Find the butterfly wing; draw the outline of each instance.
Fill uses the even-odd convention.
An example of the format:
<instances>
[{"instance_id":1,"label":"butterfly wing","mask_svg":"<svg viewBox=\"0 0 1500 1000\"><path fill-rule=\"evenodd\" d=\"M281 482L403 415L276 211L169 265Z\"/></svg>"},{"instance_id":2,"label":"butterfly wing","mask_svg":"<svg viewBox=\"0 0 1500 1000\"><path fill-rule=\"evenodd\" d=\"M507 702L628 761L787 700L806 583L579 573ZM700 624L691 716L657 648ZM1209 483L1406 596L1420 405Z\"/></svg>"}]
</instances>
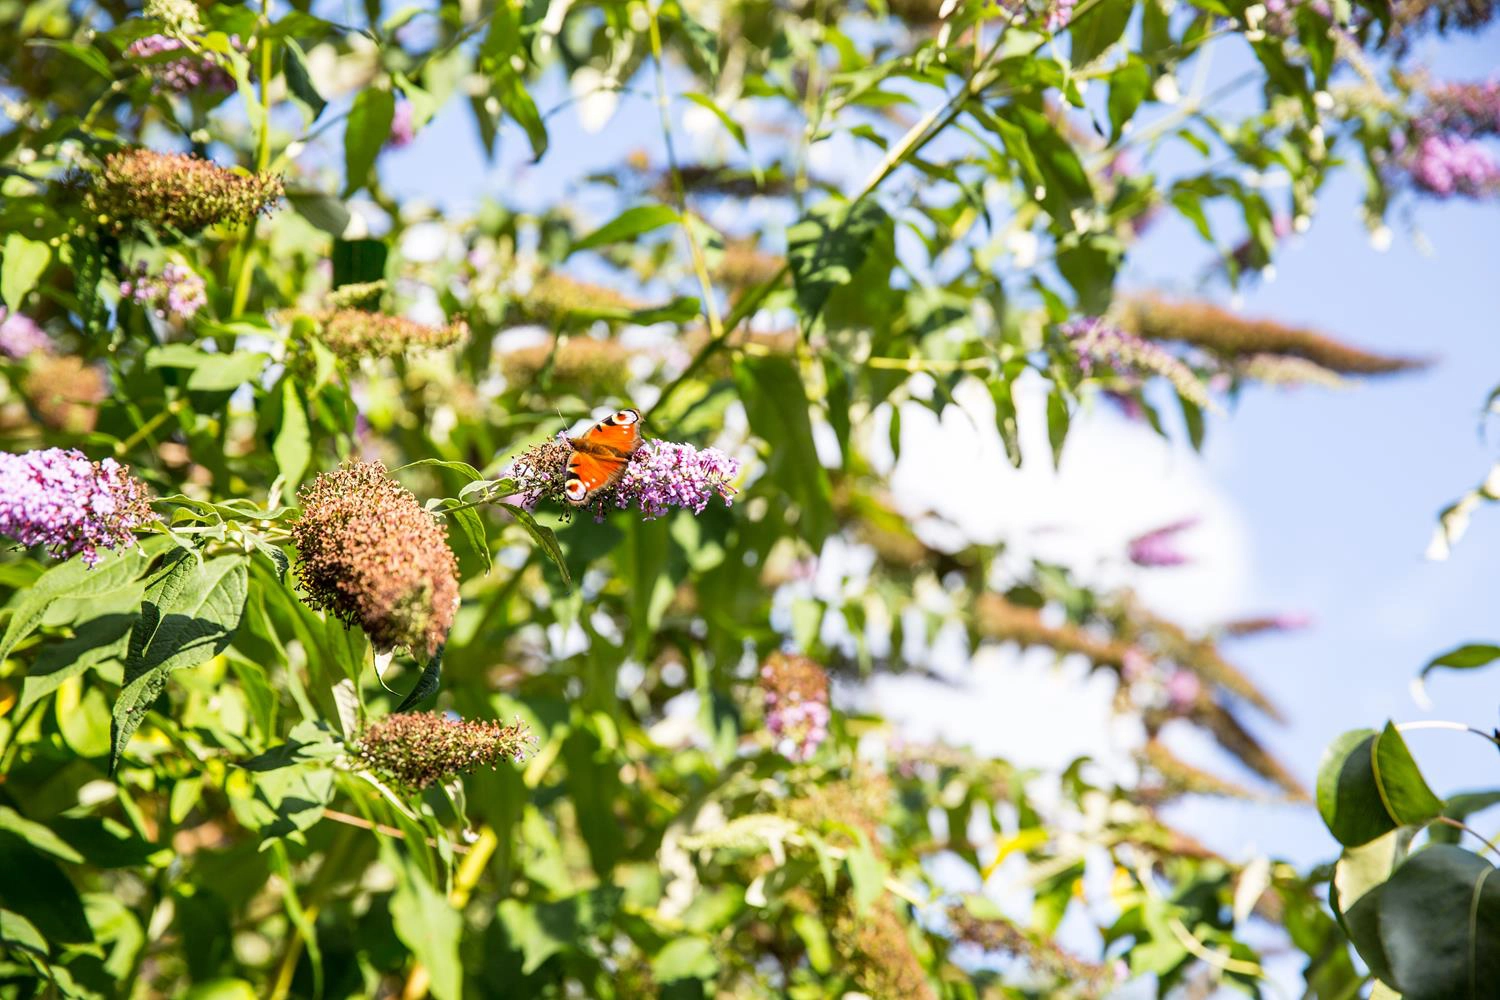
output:
<instances>
[{"instance_id":1,"label":"butterfly wing","mask_svg":"<svg viewBox=\"0 0 1500 1000\"><path fill-rule=\"evenodd\" d=\"M573 506L583 506L598 491L614 484L622 476L630 458L641 444L640 413L633 409L622 409L597 423L580 438L572 439L574 449L567 462L564 492L567 499Z\"/></svg>"}]
</instances>

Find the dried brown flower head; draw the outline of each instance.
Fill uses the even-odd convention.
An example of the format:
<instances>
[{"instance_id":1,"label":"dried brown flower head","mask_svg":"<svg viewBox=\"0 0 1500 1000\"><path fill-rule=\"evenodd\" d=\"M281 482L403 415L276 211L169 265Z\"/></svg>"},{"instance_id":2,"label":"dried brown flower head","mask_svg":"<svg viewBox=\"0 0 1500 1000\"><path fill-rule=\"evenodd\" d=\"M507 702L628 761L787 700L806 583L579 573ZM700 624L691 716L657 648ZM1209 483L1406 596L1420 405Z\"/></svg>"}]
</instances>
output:
<instances>
[{"instance_id":1,"label":"dried brown flower head","mask_svg":"<svg viewBox=\"0 0 1500 1000\"><path fill-rule=\"evenodd\" d=\"M22 382L22 392L41 423L51 429L75 434L87 433L93 430L97 421L97 407L107 394L104 375L99 369L74 356L36 354Z\"/></svg>"},{"instance_id":2,"label":"dried brown flower head","mask_svg":"<svg viewBox=\"0 0 1500 1000\"><path fill-rule=\"evenodd\" d=\"M457 561L446 541L446 526L420 506L413 495L390 478L381 462L347 463L335 472L323 474L297 494L304 511L291 530L300 558L299 580L307 603L316 609L329 611L348 624L360 624L378 649L410 648L415 655L432 657L443 643L452 624L458 593Z\"/></svg>"},{"instance_id":3,"label":"dried brown flower head","mask_svg":"<svg viewBox=\"0 0 1500 1000\"><path fill-rule=\"evenodd\" d=\"M353 750L365 766L407 790L418 790L482 767L494 768L503 760L522 761L535 743L524 721L508 725L482 720L463 720L455 716L430 712L392 714L367 727L353 743Z\"/></svg>"},{"instance_id":4,"label":"dried brown flower head","mask_svg":"<svg viewBox=\"0 0 1500 1000\"><path fill-rule=\"evenodd\" d=\"M1140 752L1141 761L1152 776L1137 793L1141 800L1154 804L1189 794L1220 796L1242 799L1256 799L1261 797L1249 789L1193 765L1182 759L1158 739L1149 739Z\"/></svg>"},{"instance_id":5,"label":"dried brown flower head","mask_svg":"<svg viewBox=\"0 0 1500 1000\"><path fill-rule=\"evenodd\" d=\"M557 345L545 344L522 348L502 353L499 358L502 371L508 383L514 386L531 385L545 370L553 381L564 383L590 396L597 397L622 394L628 380L631 351L614 341L575 336Z\"/></svg>"},{"instance_id":6,"label":"dried brown flower head","mask_svg":"<svg viewBox=\"0 0 1500 1000\"><path fill-rule=\"evenodd\" d=\"M434 327L402 317L354 309L338 309L301 315L311 323L311 335L340 358L349 359L399 356L413 350L446 348L462 342L470 333L465 321L457 320L444 327Z\"/></svg>"},{"instance_id":7,"label":"dried brown flower head","mask_svg":"<svg viewBox=\"0 0 1500 1000\"><path fill-rule=\"evenodd\" d=\"M137 148L110 154L99 171L85 180L83 203L97 223L118 233L142 225L161 233L170 232L191 235L213 225L241 226L274 207L285 193L279 175L253 174L222 168L211 161L187 154L172 154Z\"/></svg>"},{"instance_id":8,"label":"dried brown flower head","mask_svg":"<svg viewBox=\"0 0 1500 1000\"><path fill-rule=\"evenodd\" d=\"M1075 956L1049 940L1034 937L1004 917L979 917L965 905L955 904L948 909L947 914L954 938L979 947L989 953L1012 956L1021 959L1037 973L1072 988L1067 995L1078 997L1103 997L1116 988L1115 976L1107 966L1089 962Z\"/></svg>"},{"instance_id":9,"label":"dried brown flower head","mask_svg":"<svg viewBox=\"0 0 1500 1000\"><path fill-rule=\"evenodd\" d=\"M718 279L731 289L739 290L762 284L774 278L781 273L786 261L783 256L762 250L751 240L733 240L726 244L717 272Z\"/></svg>"},{"instance_id":10,"label":"dried brown flower head","mask_svg":"<svg viewBox=\"0 0 1500 1000\"><path fill-rule=\"evenodd\" d=\"M1390 374L1425 367L1424 361L1370 352L1316 332L1267 320L1246 318L1211 304L1200 302L1172 302L1150 297L1132 300L1125 305L1120 318L1122 328L1147 340L1186 343L1230 361L1256 355L1278 355L1305 359L1331 372L1348 375Z\"/></svg>"},{"instance_id":11,"label":"dried brown flower head","mask_svg":"<svg viewBox=\"0 0 1500 1000\"><path fill-rule=\"evenodd\" d=\"M555 329L565 326L570 321L617 317L643 308L643 303L606 286L581 281L556 271L549 271L536 277L527 293L518 296L507 304L505 318L506 325L539 325Z\"/></svg>"}]
</instances>

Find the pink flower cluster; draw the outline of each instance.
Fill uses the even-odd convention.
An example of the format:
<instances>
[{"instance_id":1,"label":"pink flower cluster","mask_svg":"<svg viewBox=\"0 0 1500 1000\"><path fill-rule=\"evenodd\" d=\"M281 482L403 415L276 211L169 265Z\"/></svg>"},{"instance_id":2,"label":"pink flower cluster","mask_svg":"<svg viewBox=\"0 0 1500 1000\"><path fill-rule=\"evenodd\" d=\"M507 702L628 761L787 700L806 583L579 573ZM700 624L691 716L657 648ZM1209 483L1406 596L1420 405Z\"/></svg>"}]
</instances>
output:
<instances>
[{"instance_id":1,"label":"pink flower cluster","mask_svg":"<svg viewBox=\"0 0 1500 1000\"><path fill-rule=\"evenodd\" d=\"M209 57L193 54L182 40L159 34L136 39L125 51L126 58L141 60L154 59L166 53L185 51L183 57L162 61L152 61L145 67L153 79L153 90L178 94L201 92L222 94L234 91L236 85L232 76L220 65Z\"/></svg>"},{"instance_id":2,"label":"pink flower cluster","mask_svg":"<svg viewBox=\"0 0 1500 1000\"><path fill-rule=\"evenodd\" d=\"M147 487L111 458L94 463L78 451L55 448L18 454L0 453L0 532L27 546L42 545L55 557L68 558L79 553L90 567L101 561L100 548L112 549L134 545L134 530L157 518L149 505Z\"/></svg>"},{"instance_id":3,"label":"pink flower cluster","mask_svg":"<svg viewBox=\"0 0 1500 1000\"><path fill-rule=\"evenodd\" d=\"M415 139L415 131L412 104L406 100L401 100L396 104L388 137L384 147L388 149L400 149L410 144Z\"/></svg>"},{"instance_id":4,"label":"pink flower cluster","mask_svg":"<svg viewBox=\"0 0 1500 1000\"><path fill-rule=\"evenodd\" d=\"M1186 518L1157 528L1130 539L1127 545L1127 556L1134 565L1146 568L1158 568L1184 565L1191 562L1191 558L1177 547L1178 535L1198 524L1198 518Z\"/></svg>"},{"instance_id":5,"label":"pink flower cluster","mask_svg":"<svg viewBox=\"0 0 1500 1000\"><path fill-rule=\"evenodd\" d=\"M697 449L690 445L653 439L643 443L633 456L616 488L616 507L627 508L633 504L639 507L646 521L661 517L672 507L687 508L700 515L716 494L729 506L736 491L730 484L739 471L739 462L717 448Z\"/></svg>"},{"instance_id":6,"label":"pink flower cluster","mask_svg":"<svg viewBox=\"0 0 1500 1000\"><path fill-rule=\"evenodd\" d=\"M1415 189L1440 198L1456 197L1482 198L1500 195L1500 161L1482 139L1500 135L1500 81L1483 83L1442 83L1426 88L1427 103L1421 114L1412 120L1407 133L1397 133L1392 140L1397 164L1407 172Z\"/></svg>"},{"instance_id":7,"label":"pink flower cluster","mask_svg":"<svg viewBox=\"0 0 1500 1000\"><path fill-rule=\"evenodd\" d=\"M20 313L9 313L4 307L0 307L0 355L13 360L18 360L39 352L49 354L53 352L53 343L44 330L30 318Z\"/></svg>"},{"instance_id":8,"label":"pink flower cluster","mask_svg":"<svg viewBox=\"0 0 1500 1000\"><path fill-rule=\"evenodd\" d=\"M1457 195L1479 198L1500 193L1500 161L1479 141L1456 133L1425 135L1415 145L1409 160L1408 171L1415 185L1424 192L1445 198Z\"/></svg>"},{"instance_id":9,"label":"pink flower cluster","mask_svg":"<svg viewBox=\"0 0 1500 1000\"><path fill-rule=\"evenodd\" d=\"M174 263L165 264L158 274L151 274L146 265L142 263L137 265L131 278L121 282L119 288L121 297L135 302L153 311L158 318L189 319L207 303L205 281L186 266Z\"/></svg>"}]
</instances>

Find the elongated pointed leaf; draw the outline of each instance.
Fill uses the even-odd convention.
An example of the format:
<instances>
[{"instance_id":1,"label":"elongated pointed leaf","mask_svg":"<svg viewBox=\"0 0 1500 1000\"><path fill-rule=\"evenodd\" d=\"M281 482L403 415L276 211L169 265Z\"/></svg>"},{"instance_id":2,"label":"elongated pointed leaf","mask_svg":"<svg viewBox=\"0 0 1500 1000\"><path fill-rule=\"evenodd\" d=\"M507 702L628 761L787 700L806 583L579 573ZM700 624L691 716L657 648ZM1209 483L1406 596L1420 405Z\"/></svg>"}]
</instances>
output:
<instances>
[{"instance_id":1,"label":"elongated pointed leaf","mask_svg":"<svg viewBox=\"0 0 1500 1000\"><path fill-rule=\"evenodd\" d=\"M404 712L413 707L438 690L440 685L443 648L439 647L436 653L427 663L413 688L398 706L395 712Z\"/></svg>"},{"instance_id":2,"label":"elongated pointed leaf","mask_svg":"<svg viewBox=\"0 0 1500 1000\"><path fill-rule=\"evenodd\" d=\"M225 650L241 622L248 588L248 556L236 555L200 562L194 554L179 550L148 586L139 617L133 626L125 664L124 683L113 709L110 773L116 770L123 749L164 687L172 671L200 663Z\"/></svg>"},{"instance_id":3,"label":"elongated pointed leaf","mask_svg":"<svg viewBox=\"0 0 1500 1000\"><path fill-rule=\"evenodd\" d=\"M553 530L538 523L531 513L520 507L509 503L499 504L510 512L515 518L531 535L551 561L555 564L570 590L573 585L571 575L559 543Z\"/></svg>"}]
</instances>

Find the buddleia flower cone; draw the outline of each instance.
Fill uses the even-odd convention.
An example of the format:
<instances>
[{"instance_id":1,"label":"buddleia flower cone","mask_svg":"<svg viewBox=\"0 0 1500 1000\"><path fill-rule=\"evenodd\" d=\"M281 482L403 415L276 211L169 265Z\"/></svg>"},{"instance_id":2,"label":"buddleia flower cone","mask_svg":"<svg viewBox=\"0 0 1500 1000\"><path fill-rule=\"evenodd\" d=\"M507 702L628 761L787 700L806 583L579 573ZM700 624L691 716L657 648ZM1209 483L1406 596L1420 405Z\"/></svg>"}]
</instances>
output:
<instances>
[{"instance_id":1,"label":"buddleia flower cone","mask_svg":"<svg viewBox=\"0 0 1500 1000\"><path fill-rule=\"evenodd\" d=\"M446 540L446 526L421 507L414 496L388 476L383 463L358 461L321 475L297 494L304 513L291 530L300 559L299 580L307 604L364 629L377 649L409 648L417 656L433 657L445 640L452 623L458 596L457 561Z\"/></svg>"},{"instance_id":2,"label":"buddleia flower cone","mask_svg":"<svg viewBox=\"0 0 1500 1000\"><path fill-rule=\"evenodd\" d=\"M504 760L522 761L534 745L534 739L524 721L507 725L481 720L462 720L456 716L437 713L398 713L386 717L367 727L352 744L353 752L365 766L405 789L418 790L482 767L494 768Z\"/></svg>"}]
</instances>

